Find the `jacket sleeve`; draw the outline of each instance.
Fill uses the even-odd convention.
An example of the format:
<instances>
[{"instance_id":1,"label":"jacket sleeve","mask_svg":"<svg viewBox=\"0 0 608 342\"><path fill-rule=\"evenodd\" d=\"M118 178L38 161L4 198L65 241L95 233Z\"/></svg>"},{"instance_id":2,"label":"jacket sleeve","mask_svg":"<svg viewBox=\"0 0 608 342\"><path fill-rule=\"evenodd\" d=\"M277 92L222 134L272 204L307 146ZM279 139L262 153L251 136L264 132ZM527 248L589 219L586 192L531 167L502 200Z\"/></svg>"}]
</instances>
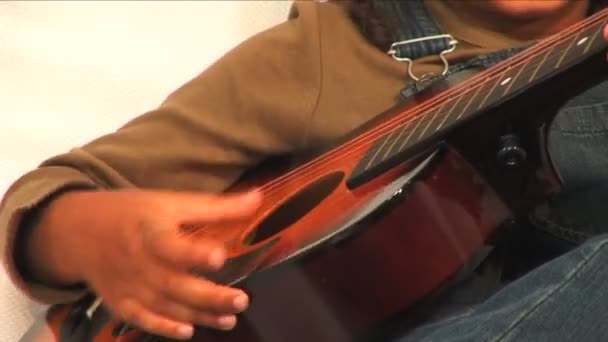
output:
<instances>
[{"instance_id":1,"label":"jacket sleeve","mask_svg":"<svg viewBox=\"0 0 608 342\"><path fill-rule=\"evenodd\" d=\"M50 304L74 300L80 295L79 291L55 289L27 282L15 266L15 239L25 216L41 202L60 191L72 187L86 187L96 189L137 188L220 192L227 188L246 170L271 155L291 152L303 143L310 115L314 110L320 89L320 60L317 6L313 1L296 2L288 19L283 23L250 38L230 51L203 72L169 95L159 107L132 120L116 131L43 162L39 167L24 175L9 188L0 205L0 251L4 265L15 284L34 300Z\"/></svg>"}]
</instances>

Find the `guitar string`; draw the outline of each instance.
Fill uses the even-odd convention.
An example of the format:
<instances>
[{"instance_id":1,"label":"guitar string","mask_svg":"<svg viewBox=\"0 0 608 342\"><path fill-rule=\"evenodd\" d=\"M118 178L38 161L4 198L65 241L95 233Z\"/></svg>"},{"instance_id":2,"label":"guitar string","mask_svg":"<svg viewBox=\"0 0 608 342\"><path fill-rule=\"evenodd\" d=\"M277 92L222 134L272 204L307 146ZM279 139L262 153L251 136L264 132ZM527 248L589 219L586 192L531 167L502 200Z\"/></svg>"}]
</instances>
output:
<instances>
[{"instance_id":1,"label":"guitar string","mask_svg":"<svg viewBox=\"0 0 608 342\"><path fill-rule=\"evenodd\" d=\"M520 57L521 61L505 65L500 69L494 71L494 75L486 77L483 83L473 87L469 87L466 91L472 91L493 81L499 82L501 77L510 70L520 67L524 68L529 67L533 68L542 64L546 64L557 61L561 58L561 52L566 52L566 46L562 49L550 52L554 55L541 62L528 66L522 64L528 63L535 58L539 57L544 53L550 53L538 47L538 51L529 52L530 56ZM405 118L395 118L387 122L382 124L382 128L398 122L400 126L409 126L414 122L418 120L422 120L428 117L428 113L427 109L437 103L446 103L456 97L449 97L450 94L443 94L444 98L435 100L436 103L429 103L425 108L421 109L417 108L417 112L422 112L417 115L413 114ZM379 137L369 137L381 129L375 127L374 131L369 131L364 136L352 141L352 145L363 144L370 140L377 140ZM556 42L550 42L556 45L566 42L570 39L574 40L577 37L563 36ZM261 188L268 190L279 186L279 182L274 184L271 182ZM185 234L187 238L198 234L199 230L194 230L189 234ZM150 341L163 341L164 339L149 335L151 337ZM348 147L357 150L364 146L350 146ZM593 26L590 22L585 30ZM386 133L377 133L381 137ZM472 83L476 80L471 80L467 83ZM475 109L474 113L480 111ZM405 119L403 122L398 121Z\"/></svg>"},{"instance_id":2,"label":"guitar string","mask_svg":"<svg viewBox=\"0 0 608 342\"><path fill-rule=\"evenodd\" d=\"M205 225L199 225L191 228L193 229L186 232L181 236L186 238L190 238L199 235L205 234L205 230L199 228ZM415 120L420 120L424 119L427 115L422 114L418 116L413 118L412 118L404 124L408 125L412 122L415 122ZM554 62L558 57L560 53L555 53L552 57L546 59L542 64L546 64L549 62ZM267 196L270 197L274 195L270 190L278 187L282 183L277 183L269 187L268 190ZM336 200L338 201L342 198L345 198L349 195L341 194ZM308 174L312 173L311 168L305 169ZM337 160L332 160L332 163L336 163L340 161ZM358 148L367 147L365 146L359 146ZM563 49L558 51L559 52L565 51ZM354 153L352 150L347 153ZM532 66L537 66L542 63L537 64Z\"/></svg>"},{"instance_id":3,"label":"guitar string","mask_svg":"<svg viewBox=\"0 0 608 342\"><path fill-rule=\"evenodd\" d=\"M377 140L387 133L403 124L409 124L418 120L424 119L433 108L459 96L466 95L467 91L475 89L479 86L483 86L495 80L497 76L502 76L511 69L514 69L547 52L549 50L537 48L542 44L540 42L536 49L528 51L529 55L523 56L524 51L517 61L510 64L506 64L501 67L492 68L475 76L450 90L448 90L432 99L429 103L423 103L418 106L409 109L384 122L355 138L332 150L328 151L323 155L296 169L289 172L284 175L261 186L259 189L270 195L274 189L286 182L299 178L305 178L308 170L309 171L319 164L324 162L328 159L333 159L332 162L338 161L358 151L362 148L369 147L369 143ZM574 36L566 36L553 41L545 42L545 44L558 45L564 42L568 39L574 39ZM544 62L555 61L560 52L564 52L566 48L554 50L553 55ZM481 84L471 87L480 78L484 78ZM583 29L591 29L591 24ZM599 21L606 18L601 17L596 20ZM608 15L608 10L604 13Z\"/></svg>"},{"instance_id":4,"label":"guitar string","mask_svg":"<svg viewBox=\"0 0 608 342\"><path fill-rule=\"evenodd\" d=\"M437 103L444 104L460 95L466 95L467 90L468 92L483 86L492 81L503 76L510 70L521 66L534 58L542 56L542 53L549 51L539 47L543 44L539 43L538 47L539 53L536 51L528 51L528 54L533 56L518 57L523 60L504 65L502 68L494 67L483 72L478 76L486 78L482 83L471 88L469 83L474 83L478 77L474 76L470 79L464 82L459 87L455 87L455 91L462 91L459 95L442 94L438 95L439 99L428 104L424 103L413 109L414 113L409 116L405 116L409 111L404 112L371 129L357 138L342 145L309 162L301 167L291 171L278 178L268 182L262 185L259 190L264 192L266 197L272 197L275 193L271 192L288 181L292 181L298 178L305 178L318 170L313 168L342 150L348 148L349 150L342 154L340 158L347 156L359 151L363 148L370 148L370 142L374 142L392 130L401 127L410 125L418 120L422 121L428 116L429 108L433 106ZM551 51L552 56L539 63L532 65L533 67L553 61L554 62L560 52L564 52L564 49ZM564 42L569 38L575 39L569 36L560 38L555 43L552 39L543 43L546 45L553 45L553 49L558 45ZM205 225L194 225L190 231L184 233L184 237L194 236L201 231L199 228ZM331 163L340 162L339 158L334 158ZM591 21L585 29L594 27ZM608 15L608 8L604 14ZM606 18L600 17L598 21ZM463 92L462 87L467 87ZM490 75L483 75L487 72ZM443 93L449 93L449 90Z\"/></svg>"},{"instance_id":5,"label":"guitar string","mask_svg":"<svg viewBox=\"0 0 608 342\"><path fill-rule=\"evenodd\" d=\"M433 110L427 111L421 110L421 113L404 118L398 118L402 122L397 122L396 127L389 127L387 131L381 132L379 137L370 137L366 136L365 143L357 146L349 146L349 150L341 155L342 158L353 154L359 151L363 148L370 148L372 143L383 137L392 130L399 129L403 127L411 127L413 123L427 119ZM264 192L266 196L270 197L276 194L273 190L289 181L296 180L296 177L305 178L318 170L312 168L319 164L322 160L313 160L310 165L305 165L301 168L293 171L275 180L262 185L259 189ZM558 52L564 52L567 48L556 50L555 55L546 59L542 62L529 65L525 67L533 68L543 64L547 64L558 61L560 57ZM480 87L484 87L485 83L466 90L473 92ZM474 111L463 117L480 113L483 109ZM332 159L329 165L339 163L340 159ZM455 96L451 98L448 98L445 102L458 98ZM329 159L330 156L323 156L319 159ZM421 140L427 140L435 135L434 134ZM500 81L496 77L490 81ZM519 65L511 67L515 70ZM196 233L196 229L189 233ZM325 163L322 167L328 167ZM456 121L449 124L453 125ZM505 73L510 70L509 68ZM420 142L419 138L417 141Z\"/></svg>"},{"instance_id":6,"label":"guitar string","mask_svg":"<svg viewBox=\"0 0 608 342\"><path fill-rule=\"evenodd\" d=\"M199 227L195 227L191 230L182 234L186 238L190 238L196 236L205 234L205 233L204 229L200 229L200 225ZM413 118L408 122L406 122L406 125L410 125L410 123L416 120L422 120L427 115L420 115L418 116ZM557 59L559 54L556 54L551 57L546 59L543 63L545 63L553 61L553 62ZM341 198L345 198L348 196L344 194L341 194L340 197L336 198L336 200L340 200ZM532 66L537 66L541 64L539 63L535 65ZM310 169L305 170L310 172ZM354 153L352 151L348 153ZM484 85L480 85L478 86L482 86ZM564 51L559 51L562 52ZM507 71L509 70L508 68ZM274 185L277 186L279 185Z\"/></svg>"},{"instance_id":7,"label":"guitar string","mask_svg":"<svg viewBox=\"0 0 608 342\"><path fill-rule=\"evenodd\" d=\"M548 40L532 47L530 49L537 48L533 51L529 50L527 56L522 55L518 56L519 60L511 64L507 64L486 70L487 74L481 73L464 82L450 91L445 92L429 103L424 103L419 107L413 108L414 113L406 117L401 117L409 111L401 113L395 117L377 126L355 139L333 150L328 152L320 158L311 161L310 165L306 165L262 186L259 190L265 190L272 194L270 191L276 188L286 182L303 175L294 171L300 170L309 171L313 165L316 165L338 153L342 150L348 148L346 155L354 154L353 150L358 151L362 148L368 147L370 141L375 141L383 136L388 132L380 132L388 126L393 126L409 125L417 120L422 120L428 116L429 108L437 104L444 104L456 97L466 95L467 92L483 86L497 78L496 82L510 70L519 67L525 63L529 63L532 59L540 56L548 51L541 45L558 45L569 39L575 39L575 36L569 36L565 30L561 37L555 40ZM581 24L586 29L592 28L594 23L603 20L608 10L604 10L598 13L603 15ZM551 51L552 56L543 61L532 66L537 66L541 64L545 64L558 58L559 52L564 52L568 48L564 48L556 51ZM147 334L144 341L158 342L167 341L171 341L159 336ZM482 84L472 87L469 85L475 83L476 78L485 78ZM194 230L183 235L189 237L199 234L199 230ZM569 30L573 31L577 29L576 27ZM388 127L388 131L394 128ZM338 162L335 159L331 162ZM360 146L350 146L358 144ZM467 87L464 91L461 89ZM453 96L451 93L457 93Z\"/></svg>"},{"instance_id":8,"label":"guitar string","mask_svg":"<svg viewBox=\"0 0 608 342\"><path fill-rule=\"evenodd\" d=\"M497 78L495 82L499 82L502 77L510 70L520 67L523 69L529 67L521 64L528 63L533 59L542 55L542 53L549 53L538 47L538 51L530 52L529 56L521 57L521 60L503 67L504 71L500 70L496 70L495 75L489 76L485 75L484 83L476 87L470 87L464 90L458 89L452 92L456 93L460 90L461 94L449 96L451 94L443 94L444 97L435 101L437 103L445 103L457 97L466 95L467 92L481 87ZM374 128L358 139L351 141L351 145L361 144L364 145L370 140L376 140L386 134L379 132L388 126L397 124L398 127L404 125L410 126L413 121L422 120L428 116L428 108L437 104L433 103L429 103L424 109L417 108L419 113L417 116L414 112L410 117L402 118L395 118ZM554 62L556 58L562 58L560 52L564 52L568 48L564 48L557 51L551 51L552 56L532 66L532 68L537 67L541 64L545 64L550 62ZM148 338L144 337L145 341L155 342L170 341L161 337L147 334ZM279 186L283 182L270 182L261 188L268 191ZM558 45L569 39L575 40L577 38L567 36L559 39L555 42L551 42L553 46ZM296 178L298 174L289 177L285 177L281 180L285 182L292 178ZM362 146L347 146L351 149L359 150ZM345 148L334 150L334 154ZM198 231L193 231L191 235L195 235ZM474 83L473 79L468 83ZM475 109L474 113L480 111ZM588 26L593 26L590 22ZM310 164L309 168L313 167Z\"/></svg>"}]
</instances>

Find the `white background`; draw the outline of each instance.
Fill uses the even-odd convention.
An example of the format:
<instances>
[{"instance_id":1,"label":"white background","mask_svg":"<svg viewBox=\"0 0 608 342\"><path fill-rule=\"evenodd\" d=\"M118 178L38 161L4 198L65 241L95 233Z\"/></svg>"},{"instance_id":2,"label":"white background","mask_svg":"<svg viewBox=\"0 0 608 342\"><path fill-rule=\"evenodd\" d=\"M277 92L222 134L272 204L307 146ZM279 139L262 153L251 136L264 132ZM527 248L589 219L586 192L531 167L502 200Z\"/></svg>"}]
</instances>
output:
<instances>
[{"instance_id":1,"label":"white background","mask_svg":"<svg viewBox=\"0 0 608 342\"><path fill-rule=\"evenodd\" d=\"M45 158L115 129L132 117L156 106L171 91L200 72L229 49L249 36L285 19L290 5L288 1L226 1L164 2L160 1L142 2L105 1L59 2L35 1L13 2L0 1L0 196L16 177Z\"/></svg>"}]
</instances>

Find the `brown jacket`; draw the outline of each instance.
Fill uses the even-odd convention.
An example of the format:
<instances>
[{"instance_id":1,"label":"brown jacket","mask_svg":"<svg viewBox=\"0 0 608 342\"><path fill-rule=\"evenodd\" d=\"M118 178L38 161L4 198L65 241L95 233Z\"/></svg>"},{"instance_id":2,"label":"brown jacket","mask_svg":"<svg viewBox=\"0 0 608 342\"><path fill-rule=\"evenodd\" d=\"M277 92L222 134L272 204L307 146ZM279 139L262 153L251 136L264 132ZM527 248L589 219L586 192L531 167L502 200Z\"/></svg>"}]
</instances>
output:
<instances>
[{"instance_id":1,"label":"brown jacket","mask_svg":"<svg viewBox=\"0 0 608 342\"><path fill-rule=\"evenodd\" d=\"M400 89L409 81L405 64L396 61L370 44L359 32L339 4L303 1L295 4L286 22L254 36L235 48L206 70L168 96L160 107L129 122L117 131L48 160L16 181L6 194L0 208L0 250L5 266L15 283L35 300L50 303L72 300L80 293L49 288L24 281L14 267L14 239L22 218L32 207L59 190L71 186L91 186L103 189L128 188L147 188L220 192L228 187L246 170L271 155L289 153L330 142L395 104ZM474 30L451 16L439 1L428 0L430 9L437 22L461 41L456 51L448 56L452 62L500 48L511 46L516 42L497 34ZM421 73L441 71L442 65L437 55L416 60L415 71Z\"/></svg>"}]
</instances>

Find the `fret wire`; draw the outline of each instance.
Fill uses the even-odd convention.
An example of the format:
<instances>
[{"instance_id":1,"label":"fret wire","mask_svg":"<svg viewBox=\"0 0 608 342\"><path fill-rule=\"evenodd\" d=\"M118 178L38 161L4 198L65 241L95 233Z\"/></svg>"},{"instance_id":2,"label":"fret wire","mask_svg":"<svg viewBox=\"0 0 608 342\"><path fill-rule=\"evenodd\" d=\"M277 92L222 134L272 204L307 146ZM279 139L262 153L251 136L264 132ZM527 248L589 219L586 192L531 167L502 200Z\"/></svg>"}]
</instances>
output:
<instances>
[{"instance_id":1,"label":"fret wire","mask_svg":"<svg viewBox=\"0 0 608 342\"><path fill-rule=\"evenodd\" d=\"M512 88L515 88L515 91L521 89L531 82L525 77L533 71L538 75L538 71L543 69L541 66L540 70L537 66L545 63L549 60L545 56L539 55L532 58L528 59L526 63L521 67L520 71L513 81L509 83L509 88L503 92L503 96L506 96L507 94L512 92ZM542 62L537 61L540 59Z\"/></svg>"},{"instance_id":2,"label":"fret wire","mask_svg":"<svg viewBox=\"0 0 608 342\"><path fill-rule=\"evenodd\" d=\"M467 104L464 108L460 113L456 119L456 121L460 119L465 111L467 110L472 102L478 95L483 87L482 85L479 85L477 90L475 93L471 98Z\"/></svg>"},{"instance_id":3,"label":"fret wire","mask_svg":"<svg viewBox=\"0 0 608 342\"><path fill-rule=\"evenodd\" d=\"M388 136L384 136L380 139L383 139L381 146L377 149L372 157L368 162L364 170L367 170L373 163L379 153L386 144L387 142L390 138L395 132L395 130L392 131L388 133Z\"/></svg>"},{"instance_id":4,"label":"fret wire","mask_svg":"<svg viewBox=\"0 0 608 342\"><path fill-rule=\"evenodd\" d=\"M543 59L540 63L536 65L537 69L534 72L529 79L529 83L536 77L539 71L548 59L553 61L553 58L548 58L552 53L555 49L555 46L565 42L567 42L567 37L559 42L559 40L544 54ZM491 90L486 96L484 100L477 109L481 108L489 96L491 95L498 83L503 79L499 78L498 82L495 83ZM525 60L520 61L523 63L528 63L536 57L542 55L538 53L534 54L534 53ZM507 70L504 71L499 77L501 77L514 67L512 64L511 66L507 66ZM478 90L481 90L482 86L490 82L494 77L490 77L488 81L486 81L482 84ZM592 23L580 29L591 29L594 27ZM597 36L605 24L600 25L600 31L596 31L595 36ZM592 42L590 42L585 52L586 53L591 46ZM465 111L463 110L458 118L460 118ZM563 51L562 49L558 49L559 52ZM473 102L471 100L469 104ZM580 35L580 31L578 34ZM475 96L480 92L478 92ZM466 108L468 109L468 105ZM531 66L534 67L534 65Z\"/></svg>"},{"instance_id":5,"label":"fret wire","mask_svg":"<svg viewBox=\"0 0 608 342\"><path fill-rule=\"evenodd\" d=\"M395 145L396 142L400 139L402 134L406 131L407 127L411 125L412 120L407 122L399 129L399 133L397 137L395 138L391 144L391 145L387 150L382 158L382 159L386 159L386 158L389 154Z\"/></svg>"},{"instance_id":6,"label":"fret wire","mask_svg":"<svg viewBox=\"0 0 608 342\"><path fill-rule=\"evenodd\" d=\"M460 120L469 108L470 106L479 95L484 88L484 85L490 82L495 78L497 78L497 82L495 82L494 86L486 95L482 103L478 106L478 110L483 106L495 89L494 88L503 80L506 73L511 70L515 70L515 68L520 66L511 66L505 73L496 76L490 79L483 84L479 85L476 92L459 115L455 121ZM543 60L537 64L527 64L534 60L534 57L528 59L519 71L520 77L524 70L528 70L536 67L535 74L538 74L538 71L542 65L547 63L551 63L557 59L556 54L549 58L547 54L543 56ZM466 95L470 90L467 90L462 96ZM510 86L516 82L513 79ZM558 49L557 51L560 52L564 50ZM507 93L505 91L503 95Z\"/></svg>"},{"instance_id":7,"label":"fret wire","mask_svg":"<svg viewBox=\"0 0 608 342\"><path fill-rule=\"evenodd\" d=\"M405 148L403 147L409 146L410 139L421 124L425 122L426 119L429 119L429 114L430 112L425 113L427 114L422 114L415 118L411 120L410 119L410 123L416 122L416 124L411 130L409 134L406 138L400 145L398 149L396 150L394 154L396 154L400 152ZM440 106L438 110L435 112L435 116L440 112L443 107L444 106ZM432 122L432 119L428 121Z\"/></svg>"},{"instance_id":8,"label":"fret wire","mask_svg":"<svg viewBox=\"0 0 608 342\"><path fill-rule=\"evenodd\" d=\"M504 82L506 74L512 70L519 69L516 75L510 83L507 89L503 92L503 96L508 93L524 71L532 68L536 68L528 81L528 83L538 76L541 69L548 62L553 62L557 58L556 53L563 52L559 58L560 65L565 60L568 53L577 39L575 38L567 47L559 48L559 44L567 43L567 40L562 40L554 46L550 48L539 63L531 63L535 58L541 56L541 54L534 54L523 60L518 62L518 65L508 65L502 73L489 78L477 87L477 89L454 121L447 125L449 126L466 115L472 104L478 97L481 93L481 89L488 89L483 86L488 84L496 78L496 81L477 109L481 109L485 104L494 92L499 83ZM415 132L423 123L423 121L429 118L430 110L426 113L422 114L412 119L405 118L405 123L401 128L392 130L383 140L380 147L375 151L371 160L367 163L368 167L375 163L377 155L383 150L388 141L392 139L390 146L383 154L382 160L391 155L392 150L398 141L401 140L403 134L409 131L409 133L396 152L400 152L408 143ZM445 100L443 105L435 113L419 136L418 140L422 138L432 123L440 113L443 106L456 97L457 100L443 119L435 132L439 130L444 125L448 118L464 97L475 88L470 88L453 98ZM600 31L596 31L594 36L588 44L584 53L589 50ZM540 76L544 76L551 73L543 71ZM398 131L399 132L397 138L393 139L393 135ZM408 129L412 124L416 120L416 124L413 128ZM579 31L577 38L582 34ZM471 111L474 113L479 111Z\"/></svg>"},{"instance_id":9,"label":"fret wire","mask_svg":"<svg viewBox=\"0 0 608 342\"><path fill-rule=\"evenodd\" d=\"M413 134L416 130L420 124L421 121L423 120L420 118L424 116L422 115L413 119L412 120L412 121L416 121L416 123L415 127L413 127L410 133L404 141L397 150L397 152L403 151L402 150Z\"/></svg>"},{"instance_id":10,"label":"fret wire","mask_svg":"<svg viewBox=\"0 0 608 342\"><path fill-rule=\"evenodd\" d=\"M552 51L552 55L548 57L544 64L538 68L539 70L536 75L536 81L543 78L554 73L556 69L555 66L559 60L559 59L563 53L567 48L569 44L569 41L565 41L560 44L556 46ZM568 57L568 61L572 61L572 59Z\"/></svg>"},{"instance_id":11,"label":"fret wire","mask_svg":"<svg viewBox=\"0 0 608 342\"><path fill-rule=\"evenodd\" d=\"M600 26L598 30L595 33L590 40L590 41L583 53L587 53L590 48L600 33L601 32L603 31L604 27L608 24L608 20L605 20Z\"/></svg>"},{"instance_id":12,"label":"fret wire","mask_svg":"<svg viewBox=\"0 0 608 342\"><path fill-rule=\"evenodd\" d=\"M417 140L418 141L422 138L427 130L434 121L437 116L441 111L445 105L445 102L435 113L429 122L425 127L418 137Z\"/></svg>"},{"instance_id":13,"label":"fret wire","mask_svg":"<svg viewBox=\"0 0 608 342\"><path fill-rule=\"evenodd\" d=\"M470 115L478 112L484 107L478 107L476 103L481 103L482 101L486 101L492 90L492 88L486 87L485 88L485 84L481 84L477 90L474 97L470 101L465 107L467 108L466 111L461 112L457 119L458 120L466 119Z\"/></svg>"},{"instance_id":14,"label":"fret wire","mask_svg":"<svg viewBox=\"0 0 608 342\"><path fill-rule=\"evenodd\" d=\"M573 59L573 54L576 56L586 53L587 50L581 53L582 44L587 41L591 41L589 42L592 43L590 37L592 37L595 32L596 34L596 26L591 26L579 31L578 31L577 35L571 40L569 45L562 55L559 61L554 68L560 67L565 61L569 61Z\"/></svg>"},{"instance_id":15,"label":"fret wire","mask_svg":"<svg viewBox=\"0 0 608 342\"><path fill-rule=\"evenodd\" d=\"M435 130L436 133L443 125L447 119L460 102L462 98L466 95L466 91L465 93L458 97L456 101L449 111L449 112L444 115L444 119L443 119Z\"/></svg>"},{"instance_id":16,"label":"fret wire","mask_svg":"<svg viewBox=\"0 0 608 342\"><path fill-rule=\"evenodd\" d=\"M556 54L561 53L561 58L553 69L554 69L562 65L564 60L567 59L568 53L573 45L584 33L586 37L595 31L595 35L598 32L595 30L595 26L591 25L577 32L576 38L570 41L566 38L555 44L548 52L545 57ZM545 63L540 63L542 64L538 66L537 73L535 73L531 76L530 81L532 81L537 75L538 71L542 70L546 65ZM588 52L588 49L579 54L582 55ZM570 42L566 48L564 43L568 44L566 43ZM589 44L591 44L593 39L591 39ZM553 56L551 56L551 59L554 59ZM588 45L589 48L592 45Z\"/></svg>"},{"instance_id":17,"label":"fret wire","mask_svg":"<svg viewBox=\"0 0 608 342\"><path fill-rule=\"evenodd\" d=\"M485 96L478 108L480 110L494 92L496 87L505 79L505 75L510 71L514 70L518 70L507 88L503 93L502 96L506 95L510 91L514 84L519 78L525 69L537 67L533 74L537 76L539 70L546 62L552 62L556 59L555 55L548 57L555 48L552 48L549 52L543 56L543 60L537 64L529 64L534 60L534 56L524 61L524 64L516 66L511 66L502 74L489 79L486 84L490 82L495 78L497 79L493 86ZM467 104L460 113L455 121L461 119L463 115L480 93L483 88L483 84L478 86L476 91ZM454 105L449 113L455 108L460 100L471 90L467 90L458 97L458 101ZM448 116L447 113L438 129L442 127ZM557 49L558 53L567 50L567 47L563 49ZM420 119L425 119L424 114ZM431 123L434 119L434 116L431 120ZM420 134L421 138L424 132ZM436 112L436 116L440 113Z\"/></svg>"},{"instance_id":18,"label":"fret wire","mask_svg":"<svg viewBox=\"0 0 608 342\"><path fill-rule=\"evenodd\" d=\"M481 103L477 108L478 111L485 103L496 87L502 80L502 79L507 72L510 71L511 67L509 66L510 67L497 77L497 80L483 99Z\"/></svg>"},{"instance_id":19,"label":"fret wire","mask_svg":"<svg viewBox=\"0 0 608 342\"><path fill-rule=\"evenodd\" d=\"M495 94L495 88L502 82L506 79L506 75L513 70L517 70L518 66L510 66L505 72L499 75L495 76L496 80L492 88L488 92L483 99L481 103L477 107L477 111L483 108L486 103L491 96ZM539 66L555 60L555 56L547 58L549 56L544 56L543 61L539 62ZM519 70L520 73L525 69L529 67L532 68L537 65L531 64L527 65L522 65L522 69ZM533 58L531 58L526 61L526 63L530 63ZM538 75L538 68L534 71ZM506 95L505 91L501 96L502 97ZM483 86L481 84L480 89L480 93ZM512 84L516 81L514 80L510 82ZM491 79L487 82L489 82L493 79Z\"/></svg>"},{"instance_id":20,"label":"fret wire","mask_svg":"<svg viewBox=\"0 0 608 342\"><path fill-rule=\"evenodd\" d=\"M545 56L544 62L539 63L538 67L533 77L536 78L548 75L556 68L551 67L551 63L556 62L558 56L566 47L559 48L565 44L563 44L554 46L549 53L553 55L549 57ZM533 79L531 77L530 81ZM565 41L561 43L565 43ZM568 59L569 61L572 59Z\"/></svg>"},{"instance_id":21,"label":"fret wire","mask_svg":"<svg viewBox=\"0 0 608 342\"><path fill-rule=\"evenodd\" d=\"M542 66L549 60L550 61L554 59L549 57L555 49L555 46L553 46L545 53L541 62L537 64L530 64L531 68L536 66L535 72L530 76L529 82L531 82L537 75ZM514 69L518 65L512 65L507 67L507 69L502 74L498 75L500 77L494 85L489 93L485 97L483 102L479 105L478 109L482 107L494 90L497 85L502 81L502 77L510 70ZM494 77L490 77L489 79L479 86L477 93L471 99L467 105L459 115L457 119L460 119L465 112L473 101L478 95L485 84L491 82ZM525 60L520 62L527 64L522 67L524 68L536 57L540 56L541 54L532 55ZM465 90L465 93L461 95L464 95L470 90ZM566 42L566 40L560 42L557 44ZM558 49L558 53L564 50ZM591 26L587 28L594 28ZM597 35L599 31L595 33Z\"/></svg>"},{"instance_id":22,"label":"fret wire","mask_svg":"<svg viewBox=\"0 0 608 342\"><path fill-rule=\"evenodd\" d=\"M573 46L575 41L577 41L579 36L580 36L580 32L579 32L570 43L564 52L561 56L558 62L555 66L554 68L559 68L565 57L570 50L572 46Z\"/></svg>"},{"instance_id":23,"label":"fret wire","mask_svg":"<svg viewBox=\"0 0 608 342\"><path fill-rule=\"evenodd\" d=\"M515 83L522 72L528 65L532 59L529 59L526 63L522 65L522 66L512 80L510 81L508 86L503 93L502 96L505 96L509 91Z\"/></svg>"},{"instance_id":24,"label":"fret wire","mask_svg":"<svg viewBox=\"0 0 608 342\"><path fill-rule=\"evenodd\" d=\"M545 55L543 59L538 65L537 69L535 71L531 76L529 79L528 83L532 81L536 76L538 72L546 61L548 57L551 53L555 47L554 45Z\"/></svg>"},{"instance_id":25,"label":"fret wire","mask_svg":"<svg viewBox=\"0 0 608 342\"><path fill-rule=\"evenodd\" d=\"M386 155L391 151L392 147L397 140L397 139L400 135L402 129L396 128L398 129L394 129L391 133L385 135L385 137L381 138L385 140L383 146L377 151L378 153L378 158L375 159L374 164L379 164L383 162L386 158ZM382 156L379 155L381 154Z\"/></svg>"},{"instance_id":26,"label":"fret wire","mask_svg":"<svg viewBox=\"0 0 608 342\"><path fill-rule=\"evenodd\" d=\"M382 137L377 139L376 139L372 146L370 148L359 163L358 168L362 169L361 172L365 171L368 164L369 160L377 151L382 142L379 140L383 139Z\"/></svg>"},{"instance_id":27,"label":"fret wire","mask_svg":"<svg viewBox=\"0 0 608 342\"><path fill-rule=\"evenodd\" d=\"M532 81L535 77L539 76L538 74L543 65L547 63L551 63L556 60L557 57L556 54L568 49L564 48L555 48L559 46L554 46L544 55L542 61L537 64L528 64L534 60L534 56L533 56L525 61L526 64L523 65L520 70L517 77L520 77L524 70L536 67L536 68L533 74L529 79L528 83ZM503 80L506 73L518 66L511 66L502 74L491 78L483 84L479 86L477 92L471 99L468 104L459 116L458 119L460 119L470 105L479 94L484 87L483 86L488 83L492 81L493 78L497 78L497 80L492 88L485 97L483 102L477 107L480 109L494 91L496 86ZM511 88L516 80L512 80L510 86ZM506 94L507 90L503 93ZM540 76L546 76L544 74Z\"/></svg>"},{"instance_id":28,"label":"fret wire","mask_svg":"<svg viewBox=\"0 0 608 342\"><path fill-rule=\"evenodd\" d=\"M528 64L535 59L532 57L528 59L524 63L520 68L518 73L510 83L509 87L503 94L503 96L508 93L515 82L520 76L523 71L529 68L537 67L536 68L528 83L534 78L539 76L539 72L544 65L550 64L558 58L557 54L569 49L565 47L556 49L557 46L551 49L548 53L544 55L542 61L537 64ZM515 65L509 68L506 72L498 76L498 81L494 85L493 89L487 94L483 103L477 108L479 109L483 106L489 97L493 92L495 87L501 82L507 78L503 77L510 71L521 66ZM541 76L545 76L547 74L543 72Z\"/></svg>"}]
</instances>

